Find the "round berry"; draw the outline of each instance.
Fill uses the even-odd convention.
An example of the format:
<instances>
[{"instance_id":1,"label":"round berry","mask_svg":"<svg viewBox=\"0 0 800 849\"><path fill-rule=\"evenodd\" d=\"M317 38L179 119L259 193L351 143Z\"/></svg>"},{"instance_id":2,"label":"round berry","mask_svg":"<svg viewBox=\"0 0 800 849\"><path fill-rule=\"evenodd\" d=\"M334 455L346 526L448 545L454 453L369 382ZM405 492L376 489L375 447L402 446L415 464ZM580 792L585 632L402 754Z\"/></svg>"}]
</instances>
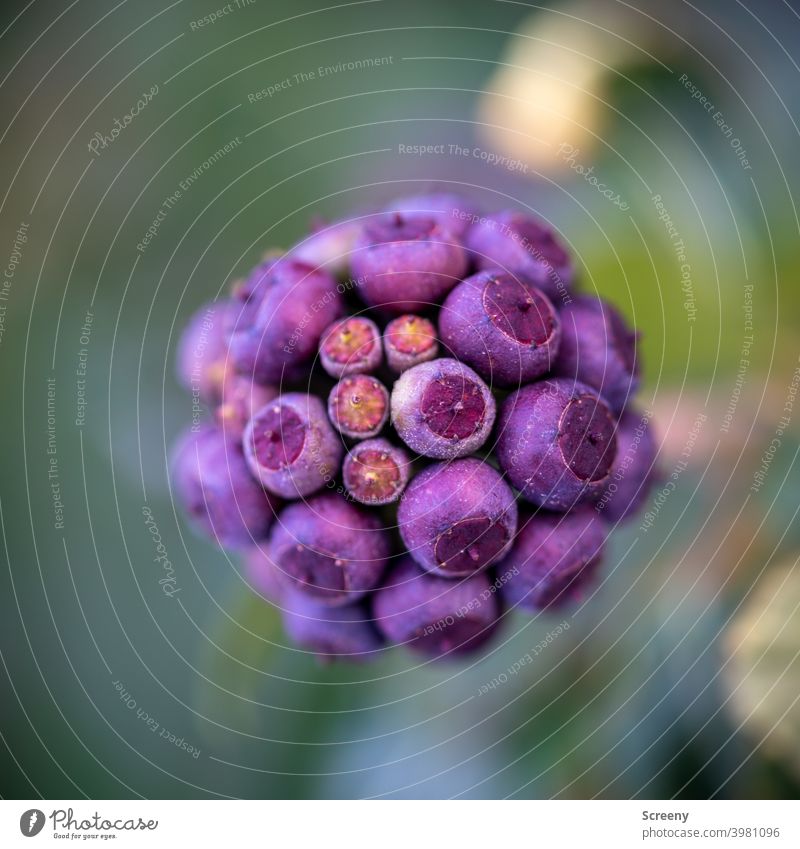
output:
<instances>
[{"instance_id":1,"label":"round berry","mask_svg":"<svg viewBox=\"0 0 800 849\"><path fill-rule=\"evenodd\" d=\"M459 238L463 236L477 215L477 207L472 202L458 194L442 192L436 192L403 197L395 200L385 208L386 212L428 217L438 222L443 228Z\"/></svg>"},{"instance_id":2,"label":"round berry","mask_svg":"<svg viewBox=\"0 0 800 849\"><path fill-rule=\"evenodd\" d=\"M275 605L279 605L283 600L289 582L271 556L267 541L246 550L244 554L244 567L246 579L252 588L266 600Z\"/></svg>"},{"instance_id":3,"label":"round berry","mask_svg":"<svg viewBox=\"0 0 800 849\"><path fill-rule=\"evenodd\" d=\"M384 335L384 346L388 365L395 373L400 373L414 366L437 357L439 348L436 338L436 330L432 322L425 318L410 313L393 319L386 327Z\"/></svg>"},{"instance_id":4,"label":"round berry","mask_svg":"<svg viewBox=\"0 0 800 849\"><path fill-rule=\"evenodd\" d=\"M398 499L406 486L410 475L410 459L405 451L384 439L370 439L356 445L349 451L343 463L343 480L345 487L352 498L361 503L373 506L388 504Z\"/></svg>"},{"instance_id":5,"label":"round berry","mask_svg":"<svg viewBox=\"0 0 800 849\"><path fill-rule=\"evenodd\" d=\"M266 489L285 498L296 498L308 495L322 488L339 470L343 449L339 438L329 423L322 403L317 397L298 393L286 393L259 410L252 418L245 430L243 441L246 459L251 471Z\"/></svg>"},{"instance_id":6,"label":"round berry","mask_svg":"<svg viewBox=\"0 0 800 849\"><path fill-rule=\"evenodd\" d=\"M555 378L528 385L508 396L501 407L497 445L497 458L512 484L531 502L553 510L566 511L575 504L598 496L604 487L616 455L616 423L609 408L589 386L567 380Z\"/></svg>"},{"instance_id":7,"label":"round berry","mask_svg":"<svg viewBox=\"0 0 800 849\"><path fill-rule=\"evenodd\" d=\"M483 380L470 368L454 359L440 358L416 366L404 372L396 382L391 397L392 423L403 441L413 450L420 454L438 459L448 459L465 456L480 448L489 436L495 418L496 408L494 398Z\"/></svg>"},{"instance_id":8,"label":"round berry","mask_svg":"<svg viewBox=\"0 0 800 849\"><path fill-rule=\"evenodd\" d=\"M272 523L277 503L250 475L239 445L230 444L219 427L208 423L195 431L189 430L179 439L173 455L172 476L177 495L196 527L222 545L237 548L246 547L265 538Z\"/></svg>"},{"instance_id":9,"label":"round berry","mask_svg":"<svg viewBox=\"0 0 800 849\"><path fill-rule=\"evenodd\" d=\"M298 646L315 654L320 661L327 662L335 661L364 662L376 659L384 644L384 640L378 632L367 611L362 605L350 605L343 607L332 607L320 604L299 592L288 592L283 604L283 622L287 634Z\"/></svg>"},{"instance_id":10,"label":"round berry","mask_svg":"<svg viewBox=\"0 0 800 849\"><path fill-rule=\"evenodd\" d=\"M615 412L619 413L638 389L637 334L627 324L617 309L600 298L589 296L575 297L561 312L562 340L559 355L555 363L554 374L585 383L597 390Z\"/></svg>"},{"instance_id":11,"label":"round berry","mask_svg":"<svg viewBox=\"0 0 800 849\"><path fill-rule=\"evenodd\" d=\"M280 514L270 539L270 550L275 561L297 590L320 603L337 606L354 602L363 597L379 583L390 553L389 539L378 518L334 493L323 493L306 501L289 504Z\"/></svg>"},{"instance_id":12,"label":"round berry","mask_svg":"<svg viewBox=\"0 0 800 849\"><path fill-rule=\"evenodd\" d=\"M351 269L356 279L359 294L368 305L381 308L385 312L397 314L421 310L439 302L464 274L467 268L467 254L459 240L432 218L397 214L381 217L366 224L352 256Z\"/></svg>"},{"instance_id":13,"label":"round berry","mask_svg":"<svg viewBox=\"0 0 800 849\"><path fill-rule=\"evenodd\" d=\"M241 441L246 426L255 412L275 399L279 393L273 386L256 384L244 376L230 371L223 381L221 402L216 411L216 418L226 437Z\"/></svg>"},{"instance_id":14,"label":"round berry","mask_svg":"<svg viewBox=\"0 0 800 849\"><path fill-rule=\"evenodd\" d=\"M382 429L388 417L389 409L389 394L383 384L373 376L357 374L342 378L331 390L328 401L328 414L335 427L343 434L354 439L364 439L376 436Z\"/></svg>"},{"instance_id":15,"label":"round berry","mask_svg":"<svg viewBox=\"0 0 800 849\"><path fill-rule=\"evenodd\" d=\"M495 631L500 613L499 599L486 575L476 574L458 581L452 581L427 573L421 572L410 558L405 558L392 569L383 585L375 594L373 608L377 626L389 641L431 658L465 655L482 648Z\"/></svg>"},{"instance_id":16,"label":"round berry","mask_svg":"<svg viewBox=\"0 0 800 849\"><path fill-rule=\"evenodd\" d=\"M626 411L619 420L616 433L617 441L617 454L605 486L596 503L596 509L608 522L620 522L631 517L637 512L648 496L657 473L657 446L652 430L652 424L649 418L636 412Z\"/></svg>"},{"instance_id":17,"label":"round berry","mask_svg":"<svg viewBox=\"0 0 800 849\"><path fill-rule=\"evenodd\" d=\"M467 246L472 252L474 261L479 269L500 269L510 274L523 276L538 287L558 305L567 296L574 277L574 272L568 253L558 240L551 228L532 216L511 209L481 219L470 229L465 238Z\"/></svg>"},{"instance_id":18,"label":"round berry","mask_svg":"<svg viewBox=\"0 0 800 849\"><path fill-rule=\"evenodd\" d=\"M273 282L266 290L251 325L240 322L230 338L230 355L238 371L261 383L279 384L299 379L308 373L309 367L317 353L322 333L329 324L344 314L344 304L335 279L320 269L294 261L283 260L272 268Z\"/></svg>"},{"instance_id":19,"label":"round berry","mask_svg":"<svg viewBox=\"0 0 800 849\"><path fill-rule=\"evenodd\" d=\"M179 340L176 359L176 378L186 390L196 394L207 403L216 404L220 400L224 378L229 367L228 360L227 328L238 312L239 306L234 301L215 301L202 306L191 318Z\"/></svg>"},{"instance_id":20,"label":"round berry","mask_svg":"<svg viewBox=\"0 0 800 849\"><path fill-rule=\"evenodd\" d=\"M504 578L502 593L509 606L516 606L533 611L557 607L579 599L579 593L593 577L601 561L606 535L605 526L591 506L583 505L566 514L557 514L540 511L527 519L520 531L511 551L497 568Z\"/></svg>"},{"instance_id":21,"label":"round berry","mask_svg":"<svg viewBox=\"0 0 800 849\"><path fill-rule=\"evenodd\" d=\"M382 353L380 333L374 322L367 318L358 315L335 322L324 331L320 347L320 360L326 372L335 378L353 374L374 372L382 363Z\"/></svg>"},{"instance_id":22,"label":"round berry","mask_svg":"<svg viewBox=\"0 0 800 849\"><path fill-rule=\"evenodd\" d=\"M433 464L414 478L408 486L398 509L398 525L405 547L417 563L430 572L451 578L470 575L483 569L500 559L511 546L517 527L517 506L511 489L492 467L473 457L445 463Z\"/></svg>"},{"instance_id":23,"label":"round berry","mask_svg":"<svg viewBox=\"0 0 800 849\"><path fill-rule=\"evenodd\" d=\"M560 321L554 306L539 288L521 278L494 269L481 272L464 280L448 296L439 315L439 328L442 342L453 354L476 370L490 385L515 386L528 382L547 373L555 363L561 336Z\"/></svg>"}]
</instances>

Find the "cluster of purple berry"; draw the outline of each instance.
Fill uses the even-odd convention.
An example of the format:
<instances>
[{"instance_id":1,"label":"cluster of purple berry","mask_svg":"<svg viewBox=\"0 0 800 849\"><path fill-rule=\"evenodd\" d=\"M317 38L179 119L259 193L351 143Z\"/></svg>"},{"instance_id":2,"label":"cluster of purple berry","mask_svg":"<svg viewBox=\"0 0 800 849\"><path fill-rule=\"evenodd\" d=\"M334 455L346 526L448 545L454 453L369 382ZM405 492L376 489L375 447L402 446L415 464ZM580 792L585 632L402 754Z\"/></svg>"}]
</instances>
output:
<instances>
[{"instance_id":1,"label":"cluster of purple berry","mask_svg":"<svg viewBox=\"0 0 800 849\"><path fill-rule=\"evenodd\" d=\"M172 474L175 490L195 524L225 547L242 550L249 578L258 591L282 609L287 632L297 644L322 656L363 659L397 643L433 657L476 651L494 632L504 610L515 607L534 612L572 602L596 573L609 529L634 511L647 496L657 452L647 419L626 407L638 387L637 337L614 307L598 297L576 294L571 258L550 229L532 216L511 210L484 216L459 195L434 194L402 199L383 211L321 228L285 254L268 257L234 288L231 296L200 309L185 330L178 349L178 379L199 399L215 409L215 421L193 423L175 449Z\"/></svg>"}]
</instances>

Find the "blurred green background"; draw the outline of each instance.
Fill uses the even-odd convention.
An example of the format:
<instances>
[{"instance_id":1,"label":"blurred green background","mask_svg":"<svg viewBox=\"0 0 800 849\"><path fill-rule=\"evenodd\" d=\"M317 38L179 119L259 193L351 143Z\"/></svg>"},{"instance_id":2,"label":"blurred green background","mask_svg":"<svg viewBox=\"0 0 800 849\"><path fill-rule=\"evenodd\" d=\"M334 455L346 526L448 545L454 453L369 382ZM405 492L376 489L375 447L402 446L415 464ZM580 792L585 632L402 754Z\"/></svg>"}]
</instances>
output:
<instances>
[{"instance_id":1,"label":"blurred green background","mask_svg":"<svg viewBox=\"0 0 800 849\"><path fill-rule=\"evenodd\" d=\"M216 21L197 25L224 3L79 0L73 4L5 2L2 14L2 292L3 475L0 489L5 565L0 571L0 792L5 797L631 797L796 797L800 789L800 576L797 372L800 295L797 210L800 16L797 2L602 3L432 2L373 0L329 6L284 0L233 1ZM601 587L569 617L570 629L502 686L477 694L546 636L563 616L513 617L491 652L468 664L423 664L396 650L370 667L325 667L286 643L276 611L246 587L239 562L189 533L171 498L165 463L170 442L191 417L191 399L178 389L171 370L177 334L189 315L272 248L290 246L314 216L331 217L413 191L457 184L490 209L522 204L553 222L578 256L583 286L614 298L642 333L646 379L641 403L654 411L664 475L689 462L648 529L635 522L615 533ZM181 595L167 599L141 508L149 505L174 566ZM111 130L155 86L152 99L111 142L93 152L88 144ZM137 248L164 204L180 188L145 250ZM445 154L412 156L404 145L444 144ZM207 168L201 165L232 140L233 148ZM510 168L488 163L488 152L510 158Z\"/></svg>"}]
</instances>

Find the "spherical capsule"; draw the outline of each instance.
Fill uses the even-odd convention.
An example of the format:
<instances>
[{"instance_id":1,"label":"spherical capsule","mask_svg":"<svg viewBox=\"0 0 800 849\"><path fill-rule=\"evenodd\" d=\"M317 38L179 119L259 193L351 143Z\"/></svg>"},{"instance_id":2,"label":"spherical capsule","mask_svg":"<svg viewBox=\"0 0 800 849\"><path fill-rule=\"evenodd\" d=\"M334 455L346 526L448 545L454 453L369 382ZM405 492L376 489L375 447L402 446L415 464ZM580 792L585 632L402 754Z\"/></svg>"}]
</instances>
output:
<instances>
[{"instance_id":1,"label":"spherical capsule","mask_svg":"<svg viewBox=\"0 0 800 849\"><path fill-rule=\"evenodd\" d=\"M389 322L384 333L384 346L387 363L392 370L398 374L416 365L438 357L439 346L436 337L436 330L432 322L425 318L410 313L398 317Z\"/></svg>"},{"instance_id":2,"label":"spherical capsule","mask_svg":"<svg viewBox=\"0 0 800 849\"><path fill-rule=\"evenodd\" d=\"M596 509L608 522L620 522L630 518L637 512L647 498L657 475L657 447L650 418L634 411L626 411L619 420L616 433L617 443L617 454L603 491L597 496Z\"/></svg>"},{"instance_id":3,"label":"spherical capsule","mask_svg":"<svg viewBox=\"0 0 800 849\"><path fill-rule=\"evenodd\" d=\"M343 480L345 487L352 498L361 503L372 506L387 504L397 500L407 485L410 473L410 459L403 449L393 445L385 439L368 439L357 444L348 452L343 463Z\"/></svg>"},{"instance_id":4,"label":"spherical capsule","mask_svg":"<svg viewBox=\"0 0 800 849\"><path fill-rule=\"evenodd\" d=\"M235 441L241 441L245 429L253 414L273 400L279 395L278 390L269 385L261 385L253 382L245 376L229 371L223 382L220 404L217 409L215 416L226 437Z\"/></svg>"},{"instance_id":5,"label":"spherical capsule","mask_svg":"<svg viewBox=\"0 0 800 849\"><path fill-rule=\"evenodd\" d=\"M376 436L382 429L386 422L389 412L389 395L384 385L373 376L357 374L342 378L331 390L328 401L328 414L332 423L341 433L354 439L366 439Z\"/></svg>"},{"instance_id":6,"label":"spherical capsule","mask_svg":"<svg viewBox=\"0 0 800 849\"><path fill-rule=\"evenodd\" d=\"M439 328L442 342L450 352L476 370L491 385L518 386L546 374L555 364L561 336L561 326L557 312L550 301L540 289L522 278L493 269L484 271L465 279L450 292L439 315Z\"/></svg>"},{"instance_id":7,"label":"spherical capsule","mask_svg":"<svg viewBox=\"0 0 800 849\"><path fill-rule=\"evenodd\" d=\"M445 192L432 192L428 193L401 197L393 201L385 208L385 212L414 216L421 216L433 219L444 229L456 236L461 238L476 218L478 213L476 205L471 201L458 194Z\"/></svg>"},{"instance_id":8,"label":"spherical capsule","mask_svg":"<svg viewBox=\"0 0 800 849\"><path fill-rule=\"evenodd\" d=\"M362 231L363 223L357 218L317 225L313 232L291 248L288 252L288 256L316 268L321 268L330 274L337 276L345 274L349 268L351 253Z\"/></svg>"},{"instance_id":9,"label":"spherical capsule","mask_svg":"<svg viewBox=\"0 0 800 849\"><path fill-rule=\"evenodd\" d=\"M243 560L244 570L246 579L251 588L265 599L276 606L281 604L287 589L290 584L288 580L271 556L268 542L264 541L245 550Z\"/></svg>"},{"instance_id":10,"label":"spherical capsule","mask_svg":"<svg viewBox=\"0 0 800 849\"><path fill-rule=\"evenodd\" d=\"M324 331L320 345L320 360L325 371L334 378L339 378L347 375L373 372L381 365L382 359L381 337L378 328L372 320L362 316L353 316L335 322Z\"/></svg>"},{"instance_id":11,"label":"spherical capsule","mask_svg":"<svg viewBox=\"0 0 800 849\"><path fill-rule=\"evenodd\" d=\"M478 572L502 558L511 545L517 528L517 506L512 492L499 473L490 466L473 457L430 466L415 477L407 488L398 510L398 525L402 539L409 553L419 565L428 571L449 578L465 576Z\"/></svg>"},{"instance_id":12,"label":"spherical capsule","mask_svg":"<svg viewBox=\"0 0 800 849\"><path fill-rule=\"evenodd\" d=\"M511 482L529 501L552 510L565 511L577 503L597 497L604 488L616 455L616 423L608 407L590 387L568 380L555 378L530 384L509 395L503 403L498 423L497 456L501 466Z\"/></svg>"},{"instance_id":13,"label":"spherical capsule","mask_svg":"<svg viewBox=\"0 0 800 849\"><path fill-rule=\"evenodd\" d=\"M563 302L573 281L574 271L567 251L560 243L552 229L534 217L517 211L508 210L481 219L470 229L465 238L467 247L472 251L474 261L479 269L497 268L508 273L523 276L543 291L558 306Z\"/></svg>"},{"instance_id":14,"label":"spherical capsule","mask_svg":"<svg viewBox=\"0 0 800 849\"><path fill-rule=\"evenodd\" d=\"M226 371L233 365L228 362L227 328L237 313L238 307L234 301L215 301L202 306L190 319L179 340L176 358L176 378L186 390L197 394L205 402L215 404L219 402Z\"/></svg>"},{"instance_id":15,"label":"spherical capsule","mask_svg":"<svg viewBox=\"0 0 800 849\"><path fill-rule=\"evenodd\" d=\"M329 423L323 404L317 397L299 393L285 393L255 413L245 429L243 443L247 463L252 473L269 491L290 499L309 495L326 485L339 470L343 449L340 439Z\"/></svg>"},{"instance_id":16,"label":"spherical capsule","mask_svg":"<svg viewBox=\"0 0 800 849\"><path fill-rule=\"evenodd\" d=\"M177 496L197 528L226 547L240 548L248 546L265 538L272 523L278 502L262 489L249 473L240 446L228 443L219 427L208 423L197 430L187 430L177 442L172 461L172 478Z\"/></svg>"},{"instance_id":17,"label":"spherical capsule","mask_svg":"<svg viewBox=\"0 0 800 849\"><path fill-rule=\"evenodd\" d=\"M413 450L422 455L438 459L450 459L467 455L481 447L489 436L495 418L496 408L494 398L483 380L469 367L452 358L440 358L416 366L404 372L395 383L391 398L391 413L392 423L403 441Z\"/></svg>"},{"instance_id":18,"label":"spherical capsule","mask_svg":"<svg viewBox=\"0 0 800 849\"><path fill-rule=\"evenodd\" d=\"M313 653L323 662L339 661L352 662L365 662L377 659L384 645L384 640L377 630L365 606L359 604L337 607L321 605L300 592L288 592L283 603L283 621L287 635L301 648Z\"/></svg>"},{"instance_id":19,"label":"spherical capsule","mask_svg":"<svg viewBox=\"0 0 800 849\"><path fill-rule=\"evenodd\" d=\"M289 504L280 514L270 539L270 550L275 561L297 590L320 603L336 606L352 603L363 597L379 583L390 554L390 541L378 518L335 493L323 493L306 501Z\"/></svg>"},{"instance_id":20,"label":"spherical capsule","mask_svg":"<svg viewBox=\"0 0 800 849\"><path fill-rule=\"evenodd\" d=\"M258 382L277 384L296 380L306 374L317 352L321 336L326 327L344 314L344 304L335 279L323 271L298 262L283 260L274 267L275 280L266 290L251 325L245 326L240 322L230 338L230 355L238 371Z\"/></svg>"},{"instance_id":21,"label":"spherical capsule","mask_svg":"<svg viewBox=\"0 0 800 849\"><path fill-rule=\"evenodd\" d=\"M580 381L596 389L615 412L619 413L638 389L637 334L627 324L617 309L601 298L582 296L574 298L561 312L562 338L559 355L555 363L554 374Z\"/></svg>"},{"instance_id":22,"label":"spherical capsule","mask_svg":"<svg viewBox=\"0 0 800 849\"><path fill-rule=\"evenodd\" d=\"M557 514L540 511L528 518L521 529L509 554L497 567L503 595L509 606L534 611L558 607L578 599L580 592L592 580L601 561L606 535L605 526L591 506L580 506L566 514Z\"/></svg>"},{"instance_id":23,"label":"spherical capsule","mask_svg":"<svg viewBox=\"0 0 800 849\"><path fill-rule=\"evenodd\" d=\"M351 270L356 279L358 293L367 304L393 314L418 311L439 302L464 274L467 268L467 254L459 240L432 218L406 216L398 214L383 216L367 223L352 255Z\"/></svg>"},{"instance_id":24,"label":"spherical capsule","mask_svg":"<svg viewBox=\"0 0 800 849\"><path fill-rule=\"evenodd\" d=\"M498 596L493 585L485 574L476 574L458 581L450 581L422 571L407 557L394 567L374 596L373 609L377 626L389 641L431 658L456 657L474 652L482 648L494 633L499 619L500 607Z\"/></svg>"}]
</instances>

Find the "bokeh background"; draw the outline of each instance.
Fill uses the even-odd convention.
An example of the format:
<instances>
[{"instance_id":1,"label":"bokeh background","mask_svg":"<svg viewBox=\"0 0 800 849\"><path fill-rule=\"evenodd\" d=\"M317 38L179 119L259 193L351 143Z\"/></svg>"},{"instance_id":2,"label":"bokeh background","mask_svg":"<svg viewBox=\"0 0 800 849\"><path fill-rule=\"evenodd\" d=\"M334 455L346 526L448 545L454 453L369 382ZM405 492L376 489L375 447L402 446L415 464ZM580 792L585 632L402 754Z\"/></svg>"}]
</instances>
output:
<instances>
[{"instance_id":1,"label":"bokeh background","mask_svg":"<svg viewBox=\"0 0 800 849\"><path fill-rule=\"evenodd\" d=\"M0 792L5 797L765 797L796 797L800 789L800 573L800 481L798 159L800 7L795 0L496 2L365 0L331 5L295 0L233 0L219 20L198 26L223 0L8 2L0 14L0 150L2 437L0 612ZM200 304L219 295L269 248L285 248L301 236L314 216L329 218L420 189L458 186L490 209L523 203L557 226L578 258L583 287L612 297L641 331L645 364L643 404L654 413L664 475L681 468L676 485L647 528L635 522L615 534L600 587L567 616L571 627L515 676L505 673L565 617L514 617L490 652L471 663L431 665L394 650L370 667L326 666L286 643L276 611L247 587L239 562L189 531L171 497L166 467L169 445L191 416L191 399L177 387L172 366L178 330ZM163 594L142 507L149 506L175 567L181 604ZM234 146L180 193L144 251L136 248L167 199L219 148ZM112 142L93 152L89 146L156 86L152 99ZM445 153L414 157L406 145L443 144ZM171 743L150 731L149 717L176 737ZM481 686L504 674L507 682L480 696Z\"/></svg>"}]
</instances>

